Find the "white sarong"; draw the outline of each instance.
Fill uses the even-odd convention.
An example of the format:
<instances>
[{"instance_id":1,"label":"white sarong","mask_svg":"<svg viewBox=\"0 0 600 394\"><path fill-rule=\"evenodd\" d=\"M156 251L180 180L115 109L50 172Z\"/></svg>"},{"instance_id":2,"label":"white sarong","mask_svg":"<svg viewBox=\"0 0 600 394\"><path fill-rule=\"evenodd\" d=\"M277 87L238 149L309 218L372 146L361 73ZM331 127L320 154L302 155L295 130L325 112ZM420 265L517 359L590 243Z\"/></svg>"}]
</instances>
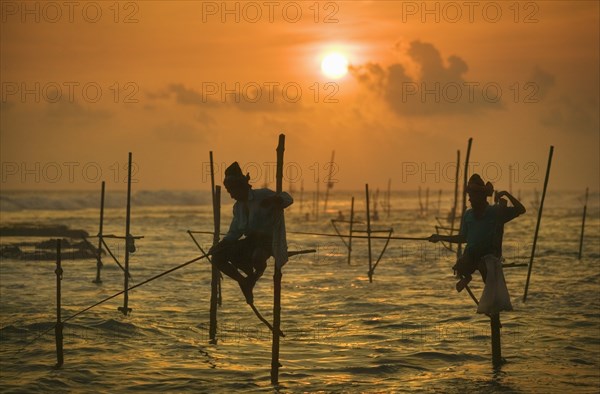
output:
<instances>
[{"instance_id":1,"label":"white sarong","mask_svg":"<svg viewBox=\"0 0 600 394\"><path fill-rule=\"evenodd\" d=\"M490 254L483 257L484 264L486 265L487 271L486 281L477 310L477 313L488 314L496 314L502 311L509 311L513 310L505 280L503 273L502 263L502 259Z\"/></svg>"}]
</instances>

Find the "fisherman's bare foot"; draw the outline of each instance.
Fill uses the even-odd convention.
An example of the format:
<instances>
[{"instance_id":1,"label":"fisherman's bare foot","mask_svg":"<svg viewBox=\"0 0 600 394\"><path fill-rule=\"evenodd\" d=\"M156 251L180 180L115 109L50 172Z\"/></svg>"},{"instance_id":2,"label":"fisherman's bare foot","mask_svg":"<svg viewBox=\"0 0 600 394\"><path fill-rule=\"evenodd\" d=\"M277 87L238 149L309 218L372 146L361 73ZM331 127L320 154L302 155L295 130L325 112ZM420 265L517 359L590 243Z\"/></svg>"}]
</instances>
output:
<instances>
[{"instance_id":1,"label":"fisherman's bare foot","mask_svg":"<svg viewBox=\"0 0 600 394\"><path fill-rule=\"evenodd\" d=\"M468 284L470 281L470 279L466 278L461 278L456 284L456 288L457 292L461 292Z\"/></svg>"},{"instance_id":2,"label":"fisherman's bare foot","mask_svg":"<svg viewBox=\"0 0 600 394\"><path fill-rule=\"evenodd\" d=\"M241 289L245 297L247 303L249 304L253 304L253 291L254 283L255 283L252 277L246 277L238 282Z\"/></svg>"}]
</instances>

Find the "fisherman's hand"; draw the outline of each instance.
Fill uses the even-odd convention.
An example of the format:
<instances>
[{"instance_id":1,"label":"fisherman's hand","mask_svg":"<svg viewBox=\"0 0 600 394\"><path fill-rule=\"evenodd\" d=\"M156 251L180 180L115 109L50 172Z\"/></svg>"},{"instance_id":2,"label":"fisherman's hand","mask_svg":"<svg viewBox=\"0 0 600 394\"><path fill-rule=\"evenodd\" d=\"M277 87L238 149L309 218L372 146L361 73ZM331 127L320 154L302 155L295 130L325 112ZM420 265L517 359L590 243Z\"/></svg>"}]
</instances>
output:
<instances>
[{"instance_id":1,"label":"fisherman's hand","mask_svg":"<svg viewBox=\"0 0 600 394\"><path fill-rule=\"evenodd\" d=\"M434 243L436 243L442 240L441 235L437 234L433 234L429 237L428 241Z\"/></svg>"},{"instance_id":2,"label":"fisherman's hand","mask_svg":"<svg viewBox=\"0 0 600 394\"><path fill-rule=\"evenodd\" d=\"M500 191L496 192L496 198L499 199L505 196L509 196L509 193L506 191Z\"/></svg>"},{"instance_id":3,"label":"fisherman's hand","mask_svg":"<svg viewBox=\"0 0 600 394\"><path fill-rule=\"evenodd\" d=\"M207 253L209 255L214 255L217 250L219 250L219 244L217 243L210 248Z\"/></svg>"},{"instance_id":4,"label":"fisherman's hand","mask_svg":"<svg viewBox=\"0 0 600 394\"><path fill-rule=\"evenodd\" d=\"M219 242L211 247L208 252L209 255L213 255L217 252L218 252L232 244L232 241L225 239L224 239Z\"/></svg>"},{"instance_id":5,"label":"fisherman's hand","mask_svg":"<svg viewBox=\"0 0 600 394\"><path fill-rule=\"evenodd\" d=\"M265 198L260 202L260 206L264 208L271 208L269 207L277 208L281 208L283 204L283 200L280 196L276 195L273 195L273 196Z\"/></svg>"}]
</instances>

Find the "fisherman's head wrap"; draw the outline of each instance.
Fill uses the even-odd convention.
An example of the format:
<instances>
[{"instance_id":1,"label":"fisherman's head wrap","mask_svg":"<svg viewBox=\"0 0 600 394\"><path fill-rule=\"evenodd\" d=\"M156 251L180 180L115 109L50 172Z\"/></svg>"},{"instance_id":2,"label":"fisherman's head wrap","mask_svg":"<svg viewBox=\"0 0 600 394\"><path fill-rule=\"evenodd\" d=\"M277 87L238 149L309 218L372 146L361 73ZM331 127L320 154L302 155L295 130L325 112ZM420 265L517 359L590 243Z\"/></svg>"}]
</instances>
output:
<instances>
[{"instance_id":1,"label":"fisherman's head wrap","mask_svg":"<svg viewBox=\"0 0 600 394\"><path fill-rule=\"evenodd\" d=\"M250 177L248 172L245 176L237 162L233 162L225 171L225 177L223 182L226 187L236 184L248 184Z\"/></svg>"},{"instance_id":2,"label":"fisherman's head wrap","mask_svg":"<svg viewBox=\"0 0 600 394\"><path fill-rule=\"evenodd\" d=\"M484 183L481 177L477 174L473 174L468 181L467 186L467 193L483 193L487 196L492 196L494 188L491 182Z\"/></svg>"}]
</instances>

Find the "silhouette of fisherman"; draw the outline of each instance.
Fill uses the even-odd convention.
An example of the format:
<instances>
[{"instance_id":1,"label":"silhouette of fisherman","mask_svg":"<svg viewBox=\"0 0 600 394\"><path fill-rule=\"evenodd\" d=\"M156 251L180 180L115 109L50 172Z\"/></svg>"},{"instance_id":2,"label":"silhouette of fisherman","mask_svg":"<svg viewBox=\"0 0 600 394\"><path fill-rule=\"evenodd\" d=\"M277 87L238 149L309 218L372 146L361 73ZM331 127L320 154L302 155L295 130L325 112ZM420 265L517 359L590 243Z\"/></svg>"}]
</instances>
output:
<instances>
[{"instance_id":1,"label":"silhouette of fisherman","mask_svg":"<svg viewBox=\"0 0 600 394\"><path fill-rule=\"evenodd\" d=\"M232 198L236 200L233 207L233 217L229 230L222 240L211 248L209 252L212 256L212 262L217 266L219 270L238 282L248 304L253 304L253 289L257 281L263 274L266 268L268 258L272 256L273 233L275 224L277 211L286 208L294 202L289 194L284 192L278 195L272 190L265 188L253 190L249 182L249 174L244 175L238 163L234 162L225 171L224 186ZM246 276L241 275L241 270Z\"/></svg>"},{"instance_id":2,"label":"silhouette of fisherman","mask_svg":"<svg viewBox=\"0 0 600 394\"><path fill-rule=\"evenodd\" d=\"M502 255L502 241L504 224L526 212L525 207L514 197L506 191L496 192L496 204L490 206L486 198L492 196L494 189L490 182L485 183L478 174L473 174L470 178L467 185L467 191L472 208L464 213L459 234L451 236L436 234L430 235L429 242L435 242L444 241L454 243L466 243L463 255L458 259L456 264L453 268L460 279L455 286L458 292L462 291L472 279L472 275L475 270L479 270L485 283L487 272L481 258L491 253L499 259ZM508 206L504 196L510 200L512 207Z\"/></svg>"}]
</instances>

